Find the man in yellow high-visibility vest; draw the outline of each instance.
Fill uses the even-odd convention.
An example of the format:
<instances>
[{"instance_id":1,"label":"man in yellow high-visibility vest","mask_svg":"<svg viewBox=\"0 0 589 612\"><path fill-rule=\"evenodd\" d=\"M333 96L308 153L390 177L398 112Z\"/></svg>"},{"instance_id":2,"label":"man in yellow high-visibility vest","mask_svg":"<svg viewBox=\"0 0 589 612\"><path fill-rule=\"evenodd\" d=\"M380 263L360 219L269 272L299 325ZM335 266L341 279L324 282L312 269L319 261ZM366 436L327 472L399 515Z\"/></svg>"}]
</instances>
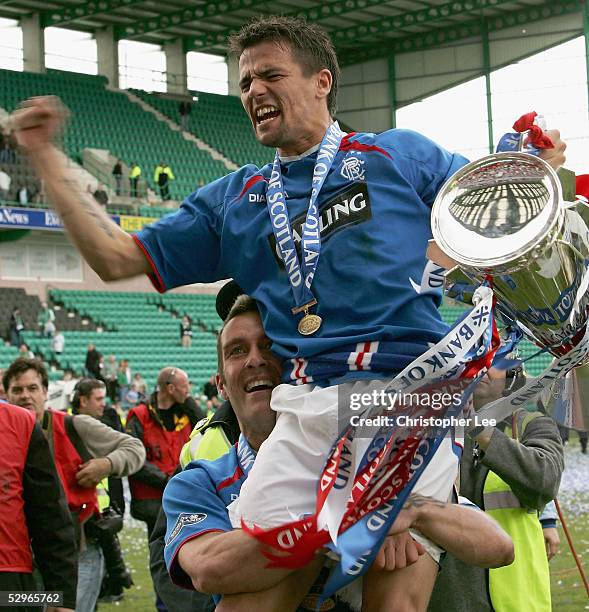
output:
<instances>
[{"instance_id":1,"label":"man in yellow high-visibility vest","mask_svg":"<svg viewBox=\"0 0 589 612\"><path fill-rule=\"evenodd\" d=\"M169 184L170 181L175 179L173 172L169 165L165 161L160 161L154 172L154 183L159 186L161 196L163 201L166 201L170 199Z\"/></svg>"},{"instance_id":2,"label":"man in yellow high-visibility vest","mask_svg":"<svg viewBox=\"0 0 589 612\"><path fill-rule=\"evenodd\" d=\"M134 161L131 164L129 175L130 189L130 197L138 197L138 185L141 174L141 169L139 165Z\"/></svg>"},{"instance_id":3,"label":"man in yellow high-visibility vest","mask_svg":"<svg viewBox=\"0 0 589 612\"><path fill-rule=\"evenodd\" d=\"M476 428L466 440L460 468L460 494L468 498L496 520L514 540L515 561L508 566L497 569L487 570L467 565L448 555L444 562L436 583L429 607L430 612L440 612L450 610L475 610L479 612L551 612L550 585L546 545L539 514L546 504L556 497L564 467L563 446L556 423L542 413L519 410L510 418L494 427ZM477 399L484 403L500 395L505 385L505 372L491 368L491 384L482 384Z\"/></svg>"}]
</instances>

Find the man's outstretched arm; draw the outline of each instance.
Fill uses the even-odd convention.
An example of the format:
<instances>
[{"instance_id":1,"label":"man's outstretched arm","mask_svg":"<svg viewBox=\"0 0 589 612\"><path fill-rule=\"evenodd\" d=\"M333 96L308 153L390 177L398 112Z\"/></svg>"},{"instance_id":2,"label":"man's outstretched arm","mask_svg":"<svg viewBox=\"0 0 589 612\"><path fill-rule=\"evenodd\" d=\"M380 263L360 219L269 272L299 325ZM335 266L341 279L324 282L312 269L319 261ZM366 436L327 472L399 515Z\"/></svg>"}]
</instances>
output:
<instances>
[{"instance_id":1,"label":"man's outstretched arm","mask_svg":"<svg viewBox=\"0 0 589 612\"><path fill-rule=\"evenodd\" d=\"M234 530L229 532L206 533L186 542L180 549L178 556L179 565L190 577L195 588L201 592L210 593L230 594L261 591L272 588L287 577L293 571L286 569L271 569L267 567L269 563L257 541L241 530Z\"/></svg>"},{"instance_id":2,"label":"man's outstretched arm","mask_svg":"<svg viewBox=\"0 0 589 612\"><path fill-rule=\"evenodd\" d=\"M400 533L409 528L415 529L437 545L465 563L486 568L500 567L512 563L514 556L513 544L510 538L493 518L476 508L454 503L446 503L420 495L411 495L391 528L390 535Z\"/></svg>"},{"instance_id":3,"label":"man's outstretched arm","mask_svg":"<svg viewBox=\"0 0 589 612\"><path fill-rule=\"evenodd\" d=\"M425 553L419 556L418 552L404 545L400 547L394 544L395 539L407 534L408 528L416 529L435 544L445 549L465 562L484 567L496 567L507 565L513 561L513 545L511 540L495 521L479 510L454 504L447 504L421 495L411 495L396 519L374 564L364 577L363 588L363 610L379 612L391 610L426 611L439 567L431 556ZM415 562L410 565L406 562L410 553ZM401 564L396 557L401 550Z\"/></svg>"},{"instance_id":4,"label":"man's outstretched arm","mask_svg":"<svg viewBox=\"0 0 589 612\"><path fill-rule=\"evenodd\" d=\"M70 237L87 262L103 280L110 281L149 273L151 269L147 260L133 238L114 223L91 195L85 191L76 179L70 167L70 161L55 144L55 139L62 130L68 112L55 96L32 98L11 116L11 126L16 132L17 140L27 153L30 161L43 182L51 203L62 220Z\"/></svg>"}]
</instances>

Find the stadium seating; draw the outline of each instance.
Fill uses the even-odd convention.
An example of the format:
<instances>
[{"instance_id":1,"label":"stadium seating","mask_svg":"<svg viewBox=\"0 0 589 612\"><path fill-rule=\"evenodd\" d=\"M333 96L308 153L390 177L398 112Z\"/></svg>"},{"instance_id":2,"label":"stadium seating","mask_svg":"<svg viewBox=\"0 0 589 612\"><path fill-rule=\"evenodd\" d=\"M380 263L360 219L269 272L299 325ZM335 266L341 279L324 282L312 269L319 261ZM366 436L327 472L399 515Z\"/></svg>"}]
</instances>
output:
<instances>
[{"instance_id":1,"label":"stadium seating","mask_svg":"<svg viewBox=\"0 0 589 612\"><path fill-rule=\"evenodd\" d=\"M176 178L170 185L171 198L180 200L195 189L199 178L208 182L229 172L224 164L214 159L206 152L201 150L167 125L129 100L124 93L107 90L105 77L50 70L45 74L0 70L0 106L10 112L16 108L21 101L29 97L45 94L54 94L59 96L71 111L68 127L63 137L63 145L68 155L76 160L80 158L82 149L89 147L106 149L129 164L136 160L142 169L142 178L153 184L153 171L161 159L171 166Z\"/></svg>"},{"instance_id":2,"label":"stadium seating","mask_svg":"<svg viewBox=\"0 0 589 612\"><path fill-rule=\"evenodd\" d=\"M209 93L193 93L198 99L194 101L189 121L189 130L195 135L222 153L229 159L239 166L252 163L262 166L272 161L273 157L273 151L259 144L255 138L250 120L245 113L238 97L220 95ZM180 124L179 101L138 90L132 90L136 95L174 121Z\"/></svg>"},{"instance_id":3,"label":"stadium seating","mask_svg":"<svg viewBox=\"0 0 589 612\"><path fill-rule=\"evenodd\" d=\"M22 288L0 288L0 336L6 340L9 340L9 321L11 312L15 307L19 308L25 328L35 336L38 332L37 316L41 308L41 302L38 296L27 295ZM70 330L79 330L88 331L96 328L89 320L83 320L73 312L68 312L56 306L54 310L56 328L61 331Z\"/></svg>"},{"instance_id":4,"label":"stadium seating","mask_svg":"<svg viewBox=\"0 0 589 612\"><path fill-rule=\"evenodd\" d=\"M176 211L167 208L152 206L140 206L138 210L139 216L154 218L160 218Z\"/></svg>"},{"instance_id":5,"label":"stadium seating","mask_svg":"<svg viewBox=\"0 0 589 612\"><path fill-rule=\"evenodd\" d=\"M216 311L215 304L215 300L208 295L170 294L160 295L155 293L152 297L153 302L160 305L171 312L181 316L188 315L193 322L199 323L208 330L215 332L219 331L221 325L221 321Z\"/></svg>"},{"instance_id":6,"label":"stadium seating","mask_svg":"<svg viewBox=\"0 0 589 612\"><path fill-rule=\"evenodd\" d=\"M0 342L0 369L4 369L15 359L19 356L17 347L11 346Z\"/></svg>"},{"instance_id":7,"label":"stadium seating","mask_svg":"<svg viewBox=\"0 0 589 612\"><path fill-rule=\"evenodd\" d=\"M188 349L180 346L179 320L158 301L159 296L153 293L124 293L104 291L53 290L49 291L53 303L60 304L66 309L74 309L81 317L89 317L99 328L92 331L65 331L65 349L62 355L54 355L51 349L51 340L43 338L32 332L25 332L25 338L33 351L42 353L46 360L54 360L63 368L70 368L79 373L84 363L88 344L94 343L98 351L105 356L115 354L118 360L125 358L129 359L132 371L141 373L151 390L154 386L158 371L166 365L174 365L186 369L196 389L200 389L217 367L216 346L216 337L213 333L200 331L195 318L192 347ZM194 310L206 313L207 321L212 321L211 308L214 313L214 296L192 295L182 295L180 308L188 307L193 299L198 306ZM184 314L184 310L177 310L180 316ZM217 325L221 322L217 317Z\"/></svg>"},{"instance_id":8,"label":"stadium seating","mask_svg":"<svg viewBox=\"0 0 589 612\"><path fill-rule=\"evenodd\" d=\"M46 208L47 206L41 202L35 202L39 193L41 185L34 171L28 163L25 157L14 151L14 159L9 162L0 163L0 170L6 173L11 179L10 189L6 197L6 203L16 203L19 199L18 192L23 185L29 190L29 202L26 207L33 208Z\"/></svg>"}]
</instances>

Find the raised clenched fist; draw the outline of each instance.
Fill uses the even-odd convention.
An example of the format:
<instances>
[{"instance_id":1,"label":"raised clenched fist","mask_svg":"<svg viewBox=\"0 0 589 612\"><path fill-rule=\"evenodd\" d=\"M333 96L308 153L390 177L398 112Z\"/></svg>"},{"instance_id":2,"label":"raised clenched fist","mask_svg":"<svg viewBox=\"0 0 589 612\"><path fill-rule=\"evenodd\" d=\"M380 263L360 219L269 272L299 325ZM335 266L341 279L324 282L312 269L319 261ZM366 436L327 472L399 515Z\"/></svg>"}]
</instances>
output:
<instances>
[{"instance_id":1,"label":"raised clenched fist","mask_svg":"<svg viewBox=\"0 0 589 612\"><path fill-rule=\"evenodd\" d=\"M20 108L13 113L10 118L9 128L15 131L16 138L20 146L30 153L34 153L51 145L63 128L69 112L57 96L44 96L29 99L21 104Z\"/></svg>"}]
</instances>

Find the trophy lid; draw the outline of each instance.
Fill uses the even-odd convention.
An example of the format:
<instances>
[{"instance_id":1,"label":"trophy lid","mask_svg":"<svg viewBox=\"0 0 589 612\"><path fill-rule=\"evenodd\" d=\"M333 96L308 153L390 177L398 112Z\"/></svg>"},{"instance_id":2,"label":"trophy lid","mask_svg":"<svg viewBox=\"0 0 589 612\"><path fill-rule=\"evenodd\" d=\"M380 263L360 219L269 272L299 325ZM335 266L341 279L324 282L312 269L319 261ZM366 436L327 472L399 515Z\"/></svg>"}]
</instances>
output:
<instances>
[{"instance_id":1,"label":"trophy lid","mask_svg":"<svg viewBox=\"0 0 589 612\"><path fill-rule=\"evenodd\" d=\"M449 178L438 194L432 209L432 231L434 238L441 249L461 266L488 269L511 262L532 249L562 218L562 195L560 182L556 173L548 164L539 158L526 153L509 152L493 154L466 165Z\"/></svg>"}]
</instances>

